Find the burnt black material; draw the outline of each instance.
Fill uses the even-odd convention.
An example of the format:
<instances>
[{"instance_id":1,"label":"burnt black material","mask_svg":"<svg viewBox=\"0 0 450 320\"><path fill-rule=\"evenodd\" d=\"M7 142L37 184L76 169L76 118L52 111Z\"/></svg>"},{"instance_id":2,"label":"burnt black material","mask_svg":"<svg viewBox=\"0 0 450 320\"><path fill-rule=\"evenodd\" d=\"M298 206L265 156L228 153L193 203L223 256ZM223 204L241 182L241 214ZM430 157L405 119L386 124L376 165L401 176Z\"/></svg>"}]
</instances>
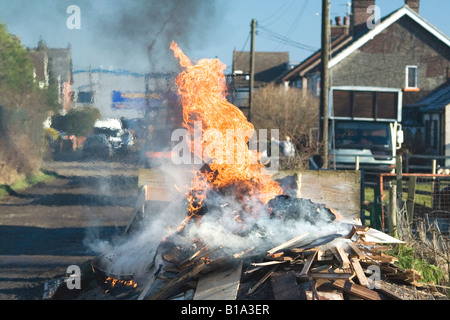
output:
<instances>
[{"instance_id":1,"label":"burnt black material","mask_svg":"<svg viewBox=\"0 0 450 320\"><path fill-rule=\"evenodd\" d=\"M298 198L285 195L280 195L269 201L267 207L273 218L288 220L304 220L313 224L327 222L331 222L335 220L335 215L324 205L317 204L308 199Z\"/></svg>"}]
</instances>

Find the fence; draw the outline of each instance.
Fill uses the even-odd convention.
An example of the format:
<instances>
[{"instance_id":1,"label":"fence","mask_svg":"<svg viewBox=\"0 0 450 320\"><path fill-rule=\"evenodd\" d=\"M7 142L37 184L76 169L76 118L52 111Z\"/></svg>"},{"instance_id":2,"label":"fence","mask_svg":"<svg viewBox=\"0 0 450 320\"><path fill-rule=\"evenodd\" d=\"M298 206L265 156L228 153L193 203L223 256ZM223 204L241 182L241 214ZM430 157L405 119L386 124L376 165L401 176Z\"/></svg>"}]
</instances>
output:
<instances>
[{"instance_id":1,"label":"fence","mask_svg":"<svg viewBox=\"0 0 450 320\"><path fill-rule=\"evenodd\" d=\"M439 168L445 168L446 166L445 164L447 159L450 159L450 156L432 155L421 155L411 154L407 151L403 156L403 165L405 173L415 172L419 171L420 172L425 172L434 173Z\"/></svg>"},{"instance_id":2,"label":"fence","mask_svg":"<svg viewBox=\"0 0 450 320\"><path fill-rule=\"evenodd\" d=\"M438 174L407 173L399 175L388 173L380 174L379 182L374 187L373 201L366 210L370 212L370 226L384 231L388 230L393 222L388 219L394 216L390 212L405 204L409 221L414 229L417 221L420 219L428 219L431 221L436 221L442 233L449 234L450 216L450 175Z\"/></svg>"}]
</instances>

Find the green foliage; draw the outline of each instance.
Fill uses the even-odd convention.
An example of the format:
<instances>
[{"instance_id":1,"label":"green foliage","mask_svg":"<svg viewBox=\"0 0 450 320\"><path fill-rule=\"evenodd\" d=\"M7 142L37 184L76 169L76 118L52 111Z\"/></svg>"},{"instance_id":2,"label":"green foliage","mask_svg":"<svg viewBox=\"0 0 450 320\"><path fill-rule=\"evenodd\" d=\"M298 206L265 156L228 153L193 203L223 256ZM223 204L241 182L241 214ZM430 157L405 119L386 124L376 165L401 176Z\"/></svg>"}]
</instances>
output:
<instances>
[{"instance_id":1,"label":"green foliage","mask_svg":"<svg viewBox=\"0 0 450 320\"><path fill-rule=\"evenodd\" d=\"M92 133L94 124L96 120L100 118L100 113L98 109L94 107L90 106L84 107L70 110L67 114L63 116L58 114L52 117L52 127L57 130L65 132L66 134L78 136L86 136Z\"/></svg>"},{"instance_id":2,"label":"green foliage","mask_svg":"<svg viewBox=\"0 0 450 320\"><path fill-rule=\"evenodd\" d=\"M5 25L0 23L0 86L5 87L16 92L22 92L31 89L33 86L33 66L26 50L22 46L19 39L10 35Z\"/></svg>"},{"instance_id":3,"label":"green foliage","mask_svg":"<svg viewBox=\"0 0 450 320\"><path fill-rule=\"evenodd\" d=\"M423 277L422 282L429 283L431 282L436 284L440 282L444 279L444 275L442 271L437 267L429 263L422 259L416 257L416 253L414 248L404 245L397 245L387 252L387 254L397 257L400 260L396 263L400 268L407 269L413 269L419 272Z\"/></svg>"},{"instance_id":4,"label":"green foliage","mask_svg":"<svg viewBox=\"0 0 450 320\"><path fill-rule=\"evenodd\" d=\"M57 103L56 86L50 89L40 89L34 79L34 66L28 51L23 47L18 38L8 32L7 27L0 22L0 163L4 169L0 178L0 183L10 183L18 179L22 179L24 174L27 178L39 172L45 150L43 123L49 110L56 110Z\"/></svg>"}]
</instances>

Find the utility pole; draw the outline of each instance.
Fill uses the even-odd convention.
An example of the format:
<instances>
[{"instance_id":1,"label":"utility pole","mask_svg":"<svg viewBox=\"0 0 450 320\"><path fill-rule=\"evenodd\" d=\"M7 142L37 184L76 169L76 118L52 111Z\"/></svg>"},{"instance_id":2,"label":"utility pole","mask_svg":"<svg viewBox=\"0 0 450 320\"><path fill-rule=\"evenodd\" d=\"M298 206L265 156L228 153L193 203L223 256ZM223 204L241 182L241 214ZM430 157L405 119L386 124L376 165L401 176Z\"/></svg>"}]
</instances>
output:
<instances>
[{"instance_id":1,"label":"utility pole","mask_svg":"<svg viewBox=\"0 0 450 320\"><path fill-rule=\"evenodd\" d=\"M256 20L252 18L251 25L251 35L250 56L250 66L249 97L248 122L249 121L250 123L251 119L251 115L252 101L254 86L254 77L255 69L254 71L255 59L255 52L254 48L256 24Z\"/></svg>"},{"instance_id":2,"label":"utility pole","mask_svg":"<svg viewBox=\"0 0 450 320\"><path fill-rule=\"evenodd\" d=\"M330 5L329 0L322 0L322 21L321 50L321 62L320 101L321 119L319 120L322 124L321 137L322 137L321 154L323 158L323 168L328 169L328 112L329 78L329 72L328 68L329 58L329 44L330 40L329 31L329 26L330 22L329 17L329 7Z\"/></svg>"}]
</instances>

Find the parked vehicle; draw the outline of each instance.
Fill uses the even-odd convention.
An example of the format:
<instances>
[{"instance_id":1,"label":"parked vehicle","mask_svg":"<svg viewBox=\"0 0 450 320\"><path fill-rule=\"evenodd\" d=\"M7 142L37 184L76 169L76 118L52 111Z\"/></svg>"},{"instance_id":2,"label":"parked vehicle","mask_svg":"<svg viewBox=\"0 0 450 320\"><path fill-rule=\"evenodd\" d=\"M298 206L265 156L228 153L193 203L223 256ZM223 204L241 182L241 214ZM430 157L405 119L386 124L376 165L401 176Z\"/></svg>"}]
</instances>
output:
<instances>
[{"instance_id":1,"label":"parked vehicle","mask_svg":"<svg viewBox=\"0 0 450 320\"><path fill-rule=\"evenodd\" d=\"M84 142L83 147L83 158L93 158L91 157L100 158L112 158L114 154L114 150L113 147L105 134L93 134L88 136Z\"/></svg>"},{"instance_id":2,"label":"parked vehicle","mask_svg":"<svg viewBox=\"0 0 450 320\"><path fill-rule=\"evenodd\" d=\"M359 162L359 168L367 171L380 172L392 172L395 168L396 154L403 141L403 132L400 125L402 110L402 89L390 88L366 87L352 87L332 87L330 92L328 122L329 120L329 155L331 160L329 168L344 169L355 169L357 158Z\"/></svg>"}]
</instances>

